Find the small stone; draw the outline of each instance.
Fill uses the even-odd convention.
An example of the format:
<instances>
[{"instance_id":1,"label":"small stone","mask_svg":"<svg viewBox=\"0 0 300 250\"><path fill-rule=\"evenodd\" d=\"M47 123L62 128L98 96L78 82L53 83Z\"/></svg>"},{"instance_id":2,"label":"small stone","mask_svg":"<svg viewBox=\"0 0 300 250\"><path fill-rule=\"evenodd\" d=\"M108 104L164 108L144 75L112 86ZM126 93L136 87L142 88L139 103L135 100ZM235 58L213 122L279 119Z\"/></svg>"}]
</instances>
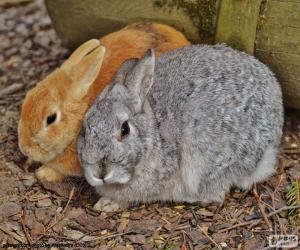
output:
<instances>
[{"instance_id":1,"label":"small stone","mask_svg":"<svg viewBox=\"0 0 300 250\"><path fill-rule=\"evenodd\" d=\"M13 202L7 202L3 204L0 207L0 212L3 216L4 217L9 217L17 214L20 213L21 209L21 207L17 204Z\"/></svg>"},{"instance_id":2,"label":"small stone","mask_svg":"<svg viewBox=\"0 0 300 250\"><path fill-rule=\"evenodd\" d=\"M14 162L7 162L6 165L6 167L10 170L13 175L18 175L19 173L23 173L22 172L21 168L17 166Z\"/></svg>"},{"instance_id":3,"label":"small stone","mask_svg":"<svg viewBox=\"0 0 300 250\"><path fill-rule=\"evenodd\" d=\"M75 230L73 230L65 228L62 233L64 236L69 237L76 240L80 239L82 241L88 241L95 240L97 237L85 235L85 234L79 231Z\"/></svg>"},{"instance_id":4,"label":"small stone","mask_svg":"<svg viewBox=\"0 0 300 250\"><path fill-rule=\"evenodd\" d=\"M94 209L97 211L108 212L116 212L120 210L120 208L119 204L107 198L103 197L98 200L98 202L94 205Z\"/></svg>"},{"instance_id":5,"label":"small stone","mask_svg":"<svg viewBox=\"0 0 300 250\"><path fill-rule=\"evenodd\" d=\"M138 244L144 244L146 243L146 239L144 235L140 234L136 235L127 235L129 236L125 237L131 241L131 243Z\"/></svg>"},{"instance_id":6,"label":"small stone","mask_svg":"<svg viewBox=\"0 0 300 250\"><path fill-rule=\"evenodd\" d=\"M48 207L52 205L52 203L50 199L48 198L44 199L42 199L37 202L37 207Z\"/></svg>"},{"instance_id":7,"label":"small stone","mask_svg":"<svg viewBox=\"0 0 300 250\"><path fill-rule=\"evenodd\" d=\"M48 209L40 208L35 210L35 216L37 220L38 221L44 224L47 224L50 220L51 219L50 214L50 210Z\"/></svg>"},{"instance_id":8,"label":"small stone","mask_svg":"<svg viewBox=\"0 0 300 250\"><path fill-rule=\"evenodd\" d=\"M36 182L37 184L37 180L33 174L25 174L22 178L23 183L26 187L30 187L34 185Z\"/></svg>"},{"instance_id":9,"label":"small stone","mask_svg":"<svg viewBox=\"0 0 300 250\"><path fill-rule=\"evenodd\" d=\"M42 233L44 233L45 229L44 225L42 223L38 222L34 222L31 230L31 236L34 238L38 236Z\"/></svg>"},{"instance_id":10,"label":"small stone","mask_svg":"<svg viewBox=\"0 0 300 250\"><path fill-rule=\"evenodd\" d=\"M220 245L222 248L227 248L228 246L226 242L221 242Z\"/></svg>"},{"instance_id":11,"label":"small stone","mask_svg":"<svg viewBox=\"0 0 300 250\"><path fill-rule=\"evenodd\" d=\"M63 208L62 207L58 207L56 210L57 213L61 213L63 210Z\"/></svg>"}]
</instances>

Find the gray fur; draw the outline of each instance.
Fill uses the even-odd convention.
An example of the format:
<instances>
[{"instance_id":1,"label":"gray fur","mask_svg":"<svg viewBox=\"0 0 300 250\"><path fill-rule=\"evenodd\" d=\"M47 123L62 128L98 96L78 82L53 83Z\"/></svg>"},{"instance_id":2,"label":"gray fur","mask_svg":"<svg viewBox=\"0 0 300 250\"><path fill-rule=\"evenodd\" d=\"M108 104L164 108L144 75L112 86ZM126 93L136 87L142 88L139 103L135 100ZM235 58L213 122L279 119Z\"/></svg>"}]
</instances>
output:
<instances>
[{"instance_id":1,"label":"gray fur","mask_svg":"<svg viewBox=\"0 0 300 250\"><path fill-rule=\"evenodd\" d=\"M101 181L110 173L109 182L96 188L102 195L122 204L138 202L169 201L192 202L223 202L225 193L232 185L247 189L255 182L264 180L275 171L276 157L282 134L283 118L283 111L281 89L272 72L263 64L253 57L223 45L193 45L164 54L164 55L155 61L153 51L148 51L141 60L125 63L111 84L97 99L85 116L82 132L78 140L78 150L81 162L86 174L87 181L95 185L90 179L91 174ZM118 141L122 124L125 120L129 121L131 132L122 142Z\"/></svg>"}]
</instances>

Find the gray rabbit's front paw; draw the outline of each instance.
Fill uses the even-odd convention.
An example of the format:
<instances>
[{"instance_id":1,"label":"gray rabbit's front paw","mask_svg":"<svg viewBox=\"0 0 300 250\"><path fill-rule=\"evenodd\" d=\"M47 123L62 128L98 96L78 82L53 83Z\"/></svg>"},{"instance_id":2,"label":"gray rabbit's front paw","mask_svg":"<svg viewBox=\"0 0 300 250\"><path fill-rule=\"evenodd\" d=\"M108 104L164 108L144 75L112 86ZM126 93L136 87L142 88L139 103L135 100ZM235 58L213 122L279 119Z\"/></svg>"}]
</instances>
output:
<instances>
[{"instance_id":1,"label":"gray rabbit's front paw","mask_svg":"<svg viewBox=\"0 0 300 250\"><path fill-rule=\"evenodd\" d=\"M94 209L98 211L105 212L116 212L122 210L122 206L116 202L112 200L109 198L105 197L101 197L98 201L94 206Z\"/></svg>"}]
</instances>

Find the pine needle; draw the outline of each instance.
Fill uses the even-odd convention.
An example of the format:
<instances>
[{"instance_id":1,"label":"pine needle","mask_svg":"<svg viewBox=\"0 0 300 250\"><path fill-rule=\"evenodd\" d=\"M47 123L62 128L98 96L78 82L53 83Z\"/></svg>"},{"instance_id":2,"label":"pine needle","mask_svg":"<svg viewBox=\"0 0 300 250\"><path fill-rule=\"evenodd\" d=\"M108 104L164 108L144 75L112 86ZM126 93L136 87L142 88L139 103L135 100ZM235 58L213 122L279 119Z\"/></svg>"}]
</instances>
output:
<instances>
[{"instance_id":1,"label":"pine needle","mask_svg":"<svg viewBox=\"0 0 300 250\"><path fill-rule=\"evenodd\" d=\"M295 206L300 205L300 179L295 179L297 180L293 181L292 185L287 194L287 204L290 206ZM291 209L289 212L289 217L297 223L300 223L300 210L298 209Z\"/></svg>"}]
</instances>

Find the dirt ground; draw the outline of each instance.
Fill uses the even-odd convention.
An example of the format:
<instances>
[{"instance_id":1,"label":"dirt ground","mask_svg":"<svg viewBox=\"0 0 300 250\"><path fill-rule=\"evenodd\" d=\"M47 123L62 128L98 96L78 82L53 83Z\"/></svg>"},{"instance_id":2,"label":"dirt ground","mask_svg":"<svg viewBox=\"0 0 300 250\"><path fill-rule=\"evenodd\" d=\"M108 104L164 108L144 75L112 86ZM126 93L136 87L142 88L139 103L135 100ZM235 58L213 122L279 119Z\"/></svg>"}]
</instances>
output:
<instances>
[{"instance_id":1,"label":"dirt ground","mask_svg":"<svg viewBox=\"0 0 300 250\"><path fill-rule=\"evenodd\" d=\"M279 158L277 174L264 183L257 185L257 193L253 190L245 192L236 189L231 191L222 207L212 206L204 209L197 205L177 204L162 204L142 205L119 213L105 214L94 210L93 205L97 198L92 189L82 180L70 179L64 183L54 186L38 183L34 176L34 171L38 164L29 162L18 149L17 128L21 103L27 91L59 65L68 55L68 51L63 48L52 27L41 0L37 0L8 6L0 6L0 248L7 248L11 243L11 249L19 248L30 249L30 244L41 249L112 249L116 250L129 249L260 249L268 247L268 236L275 234L299 234L299 227L289 215L286 206L286 194L291 185L291 181L300 177L300 113L296 111L286 111L286 118L283 141Z\"/></svg>"}]
</instances>

